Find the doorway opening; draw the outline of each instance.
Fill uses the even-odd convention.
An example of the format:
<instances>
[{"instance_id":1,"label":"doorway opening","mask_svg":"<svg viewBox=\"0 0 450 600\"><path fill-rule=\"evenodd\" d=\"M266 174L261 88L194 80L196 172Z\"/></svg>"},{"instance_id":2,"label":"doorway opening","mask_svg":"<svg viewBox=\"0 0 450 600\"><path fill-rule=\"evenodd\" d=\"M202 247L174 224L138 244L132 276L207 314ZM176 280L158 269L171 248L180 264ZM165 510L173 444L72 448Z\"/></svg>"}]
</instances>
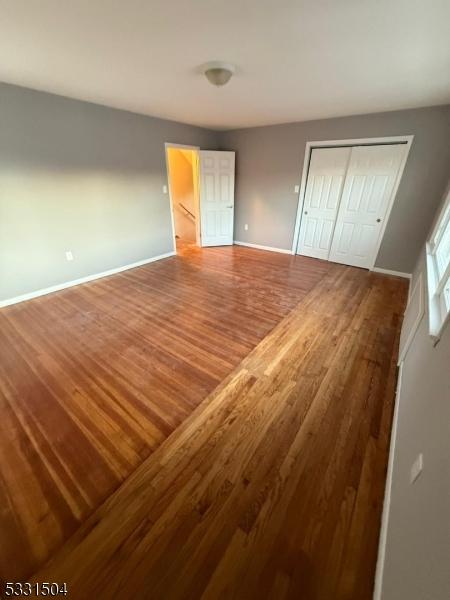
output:
<instances>
[{"instance_id":1,"label":"doorway opening","mask_svg":"<svg viewBox=\"0 0 450 600\"><path fill-rule=\"evenodd\" d=\"M172 216L172 221L174 236L174 247L177 252L190 246L201 246L199 191L199 166L198 155L199 149L195 147L167 143L166 148L166 160Z\"/></svg>"}]
</instances>

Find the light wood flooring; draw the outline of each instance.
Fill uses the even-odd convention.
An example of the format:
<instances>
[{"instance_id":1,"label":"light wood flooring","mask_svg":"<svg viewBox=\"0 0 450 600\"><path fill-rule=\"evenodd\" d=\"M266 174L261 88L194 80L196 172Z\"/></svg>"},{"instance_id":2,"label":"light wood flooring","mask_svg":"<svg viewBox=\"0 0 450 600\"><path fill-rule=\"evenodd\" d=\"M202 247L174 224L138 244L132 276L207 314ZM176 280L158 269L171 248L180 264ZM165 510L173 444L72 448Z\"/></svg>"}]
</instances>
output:
<instances>
[{"instance_id":1,"label":"light wood flooring","mask_svg":"<svg viewBox=\"0 0 450 600\"><path fill-rule=\"evenodd\" d=\"M1 312L1 397L5 416L1 426L2 578L33 576L36 581L67 581L70 598L229 599L370 599L372 592L395 387L398 338L407 292L406 281L309 259L235 247L209 250L189 249L181 256ZM169 352L172 370L160 372L159 353ZM167 430L154 426L157 410L171 423ZM178 391L171 396L168 381L178 381ZM185 407L173 419L172 405ZM197 376L203 384L190 396ZM181 336L179 356L172 349ZM191 330L195 311L202 312Z\"/></svg>"},{"instance_id":2,"label":"light wood flooring","mask_svg":"<svg viewBox=\"0 0 450 600\"><path fill-rule=\"evenodd\" d=\"M0 310L0 579L25 578L41 565L118 486L168 437L264 337L326 274L331 266L312 259L288 256L238 247L201 249L181 243L178 256Z\"/></svg>"}]
</instances>

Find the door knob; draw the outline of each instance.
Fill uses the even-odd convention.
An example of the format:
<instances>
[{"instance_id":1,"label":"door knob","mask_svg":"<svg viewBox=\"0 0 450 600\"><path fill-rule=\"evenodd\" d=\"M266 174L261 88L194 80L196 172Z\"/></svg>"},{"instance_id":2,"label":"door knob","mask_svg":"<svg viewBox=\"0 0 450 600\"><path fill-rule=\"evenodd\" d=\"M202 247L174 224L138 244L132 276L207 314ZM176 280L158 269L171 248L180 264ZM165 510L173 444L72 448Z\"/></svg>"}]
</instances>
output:
<instances>
[{"instance_id":1,"label":"door knob","mask_svg":"<svg viewBox=\"0 0 450 600\"><path fill-rule=\"evenodd\" d=\"M308 213L308 211L304 211L304 214L307 215Z\"/></svg>"},{"instance_id":2,"label":"door knob","mask_svg":"<svg viewBox=\"0 0 450 600\"><path fill-rule=\"evenodd\" d=\"M380 221L381 223L381 219L379 217L376 221L379 223Z\"/></svg>"},{"instance_id":3,"label":"door knob","mask_svg":"<svg viewBox=\"0 0 450 600\"><path fill-rule=\"evenodd\" d=\"M233 205L229 205L229 206L226 207L228 208L233 208Z\"/></svg>"}]
</instances>

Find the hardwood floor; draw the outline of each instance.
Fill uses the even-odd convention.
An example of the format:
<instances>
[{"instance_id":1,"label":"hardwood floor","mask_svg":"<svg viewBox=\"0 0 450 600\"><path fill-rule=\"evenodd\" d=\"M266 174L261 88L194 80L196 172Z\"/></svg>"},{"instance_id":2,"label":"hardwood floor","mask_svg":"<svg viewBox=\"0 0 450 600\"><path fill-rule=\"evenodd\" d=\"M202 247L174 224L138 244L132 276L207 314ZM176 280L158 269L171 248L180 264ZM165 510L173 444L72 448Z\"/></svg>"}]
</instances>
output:
<instances>
[{"instance_id":1,"label":"hardwood floor","mask_svg":"<svg viewBox=\"0 0 450 600\"><path fill-rule=\"evenodd\" d=\"M334 266L319 261L238 247L201 249L184 245L179 256L0 310L0 579L7 580L26 578L51 556L88 516L164 441L271 330Z\"/></svg>"},{"instance_id":2,"label":"hardwood floor","mask_svg":"<svg viewBox=\"0 0 450 600\"><path fill-rule=\"evenodd\" d=\"M330 265L329 271L303 299L177 429L87 521L47 565L34 576L36 581L67 581L71 596L76 599L147 598L181 599L258 598L318 600L370 599L372 591L396 378L396 360L400 323L406 298L406 282L339 265Z\"/></svg>"}]
</instances>

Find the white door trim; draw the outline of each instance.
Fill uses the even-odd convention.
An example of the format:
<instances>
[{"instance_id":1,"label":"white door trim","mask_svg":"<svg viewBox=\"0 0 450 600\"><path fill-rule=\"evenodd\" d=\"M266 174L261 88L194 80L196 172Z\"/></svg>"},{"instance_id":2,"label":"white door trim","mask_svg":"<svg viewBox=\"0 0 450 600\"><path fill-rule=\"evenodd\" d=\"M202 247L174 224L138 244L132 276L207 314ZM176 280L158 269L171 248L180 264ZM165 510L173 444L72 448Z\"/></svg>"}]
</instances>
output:
<instances>
[{"instance_id":1,"label":"white door trim","mask_svg":"<svg viewBox=\"0 0 450 600\"><path fill-rule=\"evenodd\" d=\"M173 250L176 254L176 245L175 228L173 204L172 194L170 182L170 177L168 157L168 148L183 149L192 150L196 152L198 159L198 154L200 150L199 146L186 145L175 143L165 142L165 155L166 169L167 183L169 198L169 203L171 218L172 233L173 245ZM199 203L197 197L196 203L198 211L198 221L200 218L200 210ZM199 189L197 185L197 194Z\"/></svg>"},{"instance_id":2,"label":"white door trim","mask_svg":"<svg viewBox=\"0 0 450 600\"><path fill-rule=\"evenodd\" d=\"M383 222L374 257L370 270L373 270L380 246L384 236L385 230L403 173L414 136L415 135L406 135L404 136L396 136L373 138L361 138L334 140L312 141L306 143L302 174L299 195L291 254L296 254L299 239L301 219L303 208L309 164L312 149L324 147L349 146L387 144L396 144L400 143L405 144L405 149L400 167L398 173L389 201L385 218Z\"/></svg>"}]
</instances>

